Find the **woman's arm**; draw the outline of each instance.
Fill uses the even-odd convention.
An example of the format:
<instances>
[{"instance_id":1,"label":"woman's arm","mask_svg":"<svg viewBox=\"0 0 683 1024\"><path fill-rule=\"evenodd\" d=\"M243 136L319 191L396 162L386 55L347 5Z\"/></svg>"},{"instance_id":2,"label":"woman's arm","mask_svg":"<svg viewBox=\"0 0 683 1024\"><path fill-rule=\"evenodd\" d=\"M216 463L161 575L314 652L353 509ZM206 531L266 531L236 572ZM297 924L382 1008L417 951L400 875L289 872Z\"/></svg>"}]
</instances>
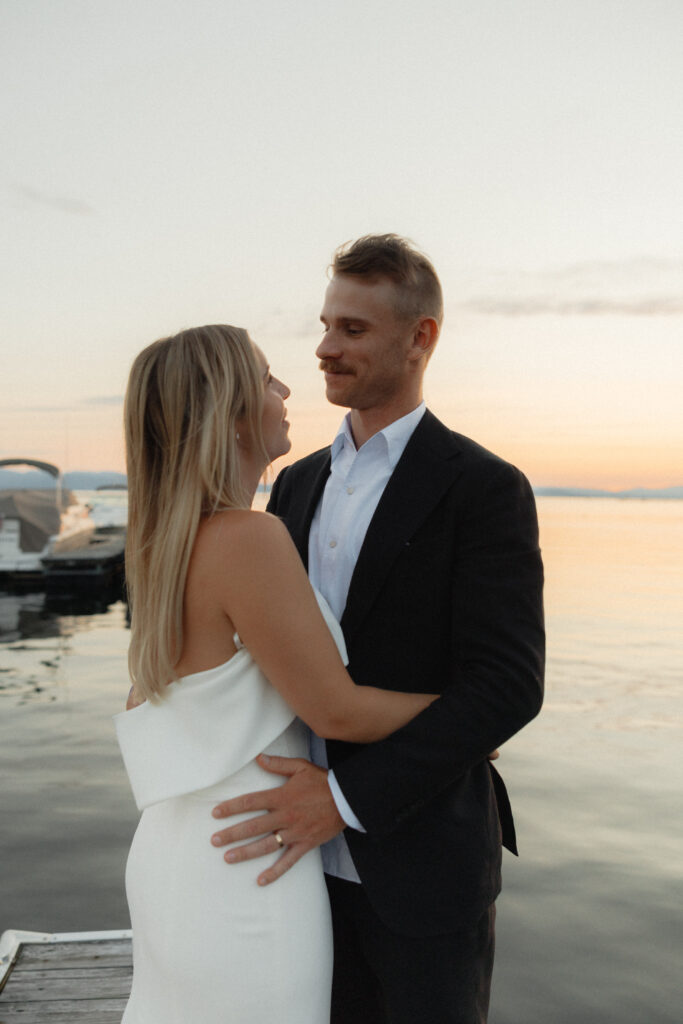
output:
<instances>
[{"instance_id":1,"label":"woman's arm","mask_svg":"<svg viewBox=\"0 0 683 1024\"><path fill-rule=\"evenodd\" d=\"M216 598L264 674L292 708L317 734L325 738L369 743L390 735L422 711L437 697L433 694L403 693L356 685L345 670L335 643L321 613L300 559L284 525L267 513L232 511L215 516L203 531L195 554L210 570L210 585L216 586Z\"/></svg>"}]
</instances>

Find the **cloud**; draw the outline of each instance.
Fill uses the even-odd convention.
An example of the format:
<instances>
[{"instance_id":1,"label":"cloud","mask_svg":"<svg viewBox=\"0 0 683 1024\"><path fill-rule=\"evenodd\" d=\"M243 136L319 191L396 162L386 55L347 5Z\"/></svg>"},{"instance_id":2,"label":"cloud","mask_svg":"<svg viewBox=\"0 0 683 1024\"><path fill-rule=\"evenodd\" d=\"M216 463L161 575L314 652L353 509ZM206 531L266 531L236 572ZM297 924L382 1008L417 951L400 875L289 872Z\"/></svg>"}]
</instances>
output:
<instances>
[{"instance_id":1,"label":"cloud","mask_svg":"<svg viewBox=\"0 0 683 1024\"><path fill-rule=\"evenodd\" d=\"M548 269L542 275L555 280L564 279L578 283L606 281L629 283L646 278L668 276L675 276L679 281L683 270L683 261L659 257L642 256L616 260L604 260L584 261Z\"/></svg>"},{"instance_id":2,"label":"cloud","mask_svg":"<svg viewBox=\"0 0 683 1024\"><path fill-rule=\"evenodd\" d=\"M655 317L683 315L683 262L659 258L641 257L620 261L598 261L578 263L539 271L487 271L478 273L476 281L471 278L463 291L480 292L457 304L457 309L478 314L511 317L546 315L565 316L622 316Z\"/></svg>"},{"instance_id":3,"label":"cloud","mask_svg":"<svg viewBox=\"0 0 683 1024\"><path fill-rule=\"evenodd\" d=\"M124 396L120 395L104 395L102 396L93 396L83 399L84 403L90 405L121 405L124 401Z\"/></svg>"},{"instance_id":4,"label":"cloud","mask_svg":"<svg viewBox=\"0 0 683 1024\"><path fill-rule=\"evenodd\" d=\"M76 414L83 411L85 407L96 406L119 406L123 404L125 398L121 395L103 395L86 397L81 399L74 399L73 403L60 405L50 404L44 404L12 406L6 405L2 407L2 414L50 413L59 414Z\"/></svg>"},{"instance_id":5,"label":"cloud","mask_svg":"<svg viewBox=\"0 0 683 1024\"><path fill-rule=\"evenodd\" d=\"M5 404L2 409L2 414L5 415L17 414L21 416L28 413L63 413L71 411L71 407L63 405L63 406L46 404L44 405L28 405L10 406Z\"/></svg>"},{"instance_id":6,"label":"cloud","mask_svg":"<svg viewBox=\"0 0 683 1024\"><path fill-rule=\"evenodd\" d=\"M34 203L74 215L85 216L95 215L95 209L84 201L63 195L52 194L36 189L29 185L15 183L11 187L14 192Z\"/></svg>"},{"instance_id":7,"label":"cloud","mask_svg":"<svg viewBox=\"0 0 683 1024\"><path fill-rule=\"evenodd\" d=\"M302 316L301 310L295 310L278 308L268 311L250 327L250 333L257 341L259 336L274 339L308 338L315 337L320 333L319 306L308 304Z\"/></svg>"},{"instance_id":8,"label":"cloud","mask_svg":"<svg viewBox=\"0 0 683 1024\"><path fill-rule=\"evenodd\" d=\"M530 297L515 299L484 297L474 299L458 304L459 309L480 314L512 317L521 316L551 315L564 316L602 316L609 315L649 317L679 315L683 314L683 296L663 296L629 300L602 298L565 299L560 298Z\"/></svg>"}]
</instances>

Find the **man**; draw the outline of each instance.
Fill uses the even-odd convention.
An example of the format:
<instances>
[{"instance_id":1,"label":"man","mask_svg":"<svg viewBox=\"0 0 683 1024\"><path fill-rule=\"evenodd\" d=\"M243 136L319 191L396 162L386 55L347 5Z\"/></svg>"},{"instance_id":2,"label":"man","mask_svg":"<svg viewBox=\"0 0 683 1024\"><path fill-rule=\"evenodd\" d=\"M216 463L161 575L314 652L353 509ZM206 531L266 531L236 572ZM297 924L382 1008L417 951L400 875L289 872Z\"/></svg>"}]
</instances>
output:
<instances>
[{"instance_id":1,"label":"man","mask_svg":"<svg viewBox=\"0 0 683 1024\"><path fill-rule=\"evenodd\" d=\"M534 502L528 482L516 469L463 436L451 432L423 407L422 376L438 338L442 316L441 288L431 263L399 236L387 235L365 237L337 251L321 317L325 334L317 350L329 402L351 409L332 445L281 471L268 507L285 521L312 578L341 620L349 654L349 672L356 682L442 694L440 698L408 725L381 742L365 746L328 742L329 773L304 761L268 758L263 766L289 777L283 787L220 804L217 818L243 811L266 811L265 815L217 833L216 844L263 837L225 854L227 860L242 860L285 847L281 859L258 880L274 881L309 849L332 838L323 851L336 934L332 1024L450 1024L479 1024L486 1020L493 958L495 899L500 889L501 841L516 853L514 830L504 785L486 756L538 713L542 698L543 651L542 574ZM325 766L324 743L314 744L314 759Z\"/></svg>"}]
</instances>

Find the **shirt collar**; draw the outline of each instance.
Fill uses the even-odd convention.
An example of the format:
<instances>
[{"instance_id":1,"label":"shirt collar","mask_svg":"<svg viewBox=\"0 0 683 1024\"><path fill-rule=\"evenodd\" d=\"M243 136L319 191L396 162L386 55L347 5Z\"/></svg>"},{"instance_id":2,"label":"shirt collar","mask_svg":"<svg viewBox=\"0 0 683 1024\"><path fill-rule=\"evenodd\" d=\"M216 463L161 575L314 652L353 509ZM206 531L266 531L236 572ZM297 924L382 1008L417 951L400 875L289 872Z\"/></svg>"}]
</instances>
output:
<instances>
[{"instance_id":1,"label":"shirt collar","mask_svg":"<svg viewBox=\"0 0 683 1024\"><path fill-rule=\"evenodd\" d=\"M406 415L396 420L380 431L369 440L379 437L383 438L390 467L393 470L401 457L410 438L427 408L423 400L416 408ZM347 447L355 454L357 451L351 430L350 411L345 416L331 446L331 462L334 463L343 450Z\"/></svg>"}]
</instances>

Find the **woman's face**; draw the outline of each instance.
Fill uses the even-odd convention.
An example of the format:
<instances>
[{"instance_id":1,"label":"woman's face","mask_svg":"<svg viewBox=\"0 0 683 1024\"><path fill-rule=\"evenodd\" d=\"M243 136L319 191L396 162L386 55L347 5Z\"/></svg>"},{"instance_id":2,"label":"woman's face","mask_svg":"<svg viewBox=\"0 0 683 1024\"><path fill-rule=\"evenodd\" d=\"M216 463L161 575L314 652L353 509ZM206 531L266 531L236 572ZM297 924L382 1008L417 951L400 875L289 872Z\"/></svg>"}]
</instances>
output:
<instances>
[{"instance_id":1,"label":"woman's face","mask_svg":"<svg viewBox=\"0 0 683 1024\"><path fill-rule=\"evenodd\" d=\"M289 424L286 418L286 412L284 401L290 394L290 389L281 381L272 375L266 359L258 346L254 345L255 352L258 364L262 372L264 391L262 420L261 424L263 438L270 462L289 452L291 444L288 436Z\"/></svg>"}]
</instances>

